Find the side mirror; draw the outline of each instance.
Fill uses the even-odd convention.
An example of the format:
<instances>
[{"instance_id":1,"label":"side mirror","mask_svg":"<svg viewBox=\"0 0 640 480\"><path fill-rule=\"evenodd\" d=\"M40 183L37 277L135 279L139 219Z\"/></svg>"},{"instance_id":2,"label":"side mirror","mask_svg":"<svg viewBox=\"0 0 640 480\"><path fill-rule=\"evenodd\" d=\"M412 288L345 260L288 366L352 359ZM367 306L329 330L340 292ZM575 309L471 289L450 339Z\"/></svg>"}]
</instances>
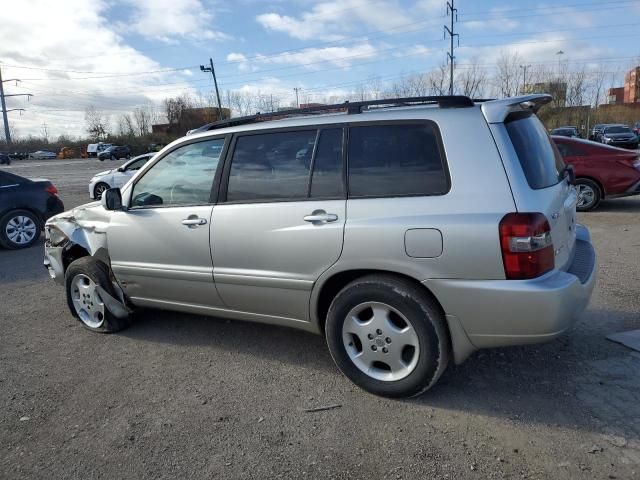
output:
<instances>
[{"instance_id":1,"label":"side mirror","mask_svg":"<svg viewBox=\"0 0 640 480\"><path fill-rule=\"evenodd\" d=\"M118 167L117 170L119 172L123 172L125 171L124 167Z\"/></svg>"},{"instance_id":2,"label":"side mirror","mask_svg":"<svg viewBox=\"0 0 640 480\"><path fill-rule=\"evenodd\" d=\"M566 178L567 179L569 184L574 185L575 185L576 179L574 168L572 165L566 165L564 171L564 178Z\"/></svg>"},{"instance_id":3,"label":"side mirror","mask_svg":"<svg viewBox=\"0 0 640 480\"><path fill-rule=\"evenodd\" d=\"M111 211L118 210L122 210L122 196L119 188L111 188L103 192L101 199L101 203L104 208Z\"/></svg>"}]
</instances>

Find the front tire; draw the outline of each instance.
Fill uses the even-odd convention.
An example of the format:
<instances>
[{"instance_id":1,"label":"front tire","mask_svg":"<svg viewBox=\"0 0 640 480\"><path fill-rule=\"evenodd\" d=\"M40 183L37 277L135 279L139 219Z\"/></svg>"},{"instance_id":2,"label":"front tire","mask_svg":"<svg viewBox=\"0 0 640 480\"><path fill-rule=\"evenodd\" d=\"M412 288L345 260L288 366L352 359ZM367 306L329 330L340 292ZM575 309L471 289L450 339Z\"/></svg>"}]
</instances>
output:
<instances>
[{"instance_id":1,"label":"front tire","mask_svg":"<svg viewBox=\"0 0 640 480\"><path fill-rule=\"evenodd\" d=\"M116 317L109 312L96 288L98 284L110 295L117 298L109 273L109 267L104 263L90 256L86 256L73 261L69 266L65 274L65 282L68 306L73 316L77 318L85 328L95 332L104 333L113 333L124 329L130 325L131 316L123 319Z\"/></svg>"},{"instance_id":2,"label":"front tire","mask_svg":"<svg viewBox=\"0 0 640 480\"><path fill-rule=\"evenodd\" d=\"M110 188L109 185L103 182L99 182L94 188L94 197L96 200L100 200L104 191L105 191Z\"/></svg>"},{"instance_id":3,"label":"front tire","mask_svg":"<svg viewBox=\"0 0 640 480\"><path fill-rule=\"evenodd\" d=\"M582 212L594 210L598 206L602 199L602 193L598 184L590 179L584 178L578 178L575 183L578 194L578 199L576 207L576 210Z\"/></svg>"},{"instance_id":4,"label":"front tire","mask_svg":"<svg viewBox=\"0 0 640 480\"><path fill-rule=\"evenodd\" d=\"M6 248L11 249L20 249L27 248L36 243L40 236L41 226L41 222L34 213L26 210L15 210L6 214L0 218L0 244Z\"/></svg>"},{"instance_id":5,"label":"front tire","mask_svg":"<svg viewBox=\"0 0 640 480\"><path fill-rule=\"evenodd\" d=\"M329 309L325 326L326 338L330 352L338 368L352 381L365 390L377 395L394 398L416 396L431 388L446 369L449 357L449 338L442 310L425 290L406 279L389 275L381 274L363 277L352 282L337 294Z\"/></svg>"}]
</instances>

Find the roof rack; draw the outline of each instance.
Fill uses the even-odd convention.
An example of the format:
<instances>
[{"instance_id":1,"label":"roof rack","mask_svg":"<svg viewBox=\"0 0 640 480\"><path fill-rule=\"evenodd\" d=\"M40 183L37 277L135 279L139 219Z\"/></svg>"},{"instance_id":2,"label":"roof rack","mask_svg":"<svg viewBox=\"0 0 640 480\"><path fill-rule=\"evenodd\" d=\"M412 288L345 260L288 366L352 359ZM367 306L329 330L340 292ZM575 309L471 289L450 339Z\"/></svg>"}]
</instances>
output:
<instances>
[{"instance_id":1,"label":"roof rack","mask_svg":"<svg viewBox=\"0 0 640 480\"><path fill-rule=\"evenodd\" d=\"M347 112L347 114L359 114L370 107L384 108L436 104L442 108L457 108L474 106L474 101L466 96L453 95L449 96L430 96L384 99L355 102L348 101L338 104L313 106L302 108L298 108L268 113L258 113L253 115L222 120L208 124L193 130L189 133L197 133L222 128L285 118L293 116L312 114Z\"/></svg>"}]
</instances>

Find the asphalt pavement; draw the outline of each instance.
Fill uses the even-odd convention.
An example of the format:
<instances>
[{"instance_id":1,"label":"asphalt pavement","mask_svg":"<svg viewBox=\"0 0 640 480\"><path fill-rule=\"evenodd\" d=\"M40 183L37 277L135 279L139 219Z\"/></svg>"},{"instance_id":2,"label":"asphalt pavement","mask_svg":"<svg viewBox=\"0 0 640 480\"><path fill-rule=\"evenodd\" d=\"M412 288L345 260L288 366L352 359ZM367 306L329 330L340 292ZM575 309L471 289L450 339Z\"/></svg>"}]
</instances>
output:
<instances>
[{"instance_id":1,"label":"asphalt pavement","mask_svg":"<svg viewBox=\"0 0 640 480\"><path fill-rule=\"evenodd\" d=\"M488 478L621 479L640 478L640 354L605 339L606 334L640 328L640 198L605 201L596 212L580 214L578 219L590 227L599 257L599 279L592 302L574 331L547 344L480 351L459 366L452 366L433 389L415 400L386 400L361 391L338 372L321 337L285 328L215 318L156 311L143 312L127 331L109 336L86 331L68 312L62 288L50 280L42 264L43 242L23 251L0 250L0 478L132 478L333 478L340 479L417 478L484 479ZM123 163L88 160L17 161L5 169L24 176L52 179L68 208L88 202L88 181L94 173ZM337 406L328 410L306 411L323 406Z\"/></svg>"}]
</instances>

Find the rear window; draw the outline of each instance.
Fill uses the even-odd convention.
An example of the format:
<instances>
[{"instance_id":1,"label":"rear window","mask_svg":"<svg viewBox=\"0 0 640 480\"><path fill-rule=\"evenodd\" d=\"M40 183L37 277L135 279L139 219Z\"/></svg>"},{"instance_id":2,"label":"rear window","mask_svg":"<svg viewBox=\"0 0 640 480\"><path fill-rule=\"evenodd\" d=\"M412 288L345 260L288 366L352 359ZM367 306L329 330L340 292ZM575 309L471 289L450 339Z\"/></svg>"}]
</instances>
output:
<instances>
[{"instance_id":1,"label":"rear window","mask_svg":"<svg viewBox=\"0 0 640 480\"><path fill-rule=\"evenodd\" d=\"M515 114L506 120L505 125L529 185L533 189L541 189L557 184L560 180L560 173L565 167L559 152L555 147L542 124L535 115L529 114L525 116Z\"/></svg>"},{"instance_id":2,"label":"rear window","mask_svg":"<svg viewBox=\"0 0 640 480\"><path fill-rule=\"evenodd\" d=\"M349 133L348 173L349 197L374 197L420 195L443 195L449 190L448 176L435 127L430 123L418 124L392 124L351 127Z\"/></svg>"}]
</instances>

